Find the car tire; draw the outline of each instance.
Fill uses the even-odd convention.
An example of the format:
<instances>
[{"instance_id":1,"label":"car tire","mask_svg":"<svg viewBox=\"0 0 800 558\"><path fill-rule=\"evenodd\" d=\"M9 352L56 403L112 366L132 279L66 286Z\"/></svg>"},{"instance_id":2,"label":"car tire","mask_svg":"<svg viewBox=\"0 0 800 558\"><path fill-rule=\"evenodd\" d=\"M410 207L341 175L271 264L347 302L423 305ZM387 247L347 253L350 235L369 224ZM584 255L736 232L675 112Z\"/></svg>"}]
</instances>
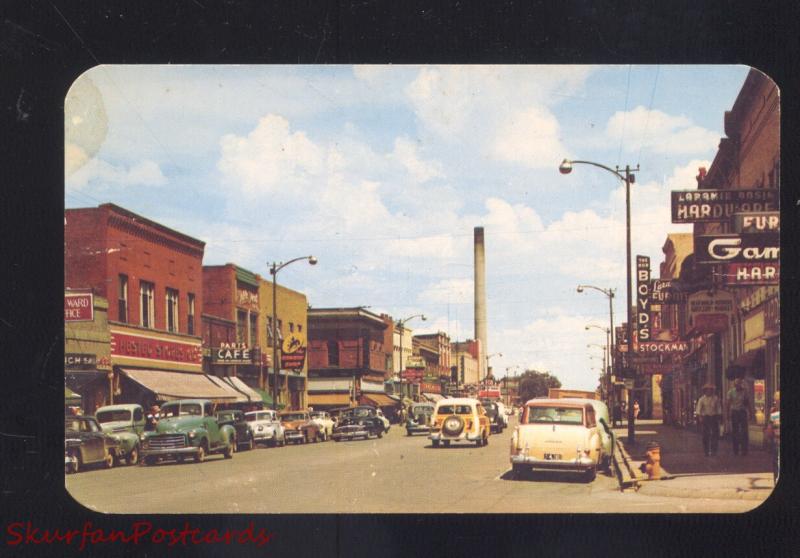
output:
<instances>
[{"instance_id":1,"label":"car tire","mask_svg":"<svg viewBox=\"0 0 800 558\"><path fill-rule=\"evenodd\" d=\"M585 478L586 482L592 482L596 479L596 475L597 471L596 467L591 467L593 468L588 469L585 474Z\"/></svg>"},{"instance_id":2,"label":"car tire","mask_svg":"<svg viewBox=\"0 0 800 558\"><path fill-rule=\"evenodd\" d=\"M233 444L229 444L227 448L224 450L223 455L225 459L230 459L232 458L234 453L235 453L235 445Z\"/></svg>"},{"instance_id":3,"label":"car tire","mask_svg":"<svg viewBox=\"0 0 800 558\"><path fill-rule=\"evenodd\" d=\"M126 459L126 464L129 466L138 464L139 458L139 447L137 443L131 450Z\"/></svg>"},{"instance_id":4,"label":"car tire","mask_svg":"<svg viewBox=\"0 0 800 558\"><path fill-rule=\"evenodd\" d=\"M340 438L333 438L334 442L337 442L337 444L340 440Z\"/></svg>"},{"instance_id":5,"label":"car tire","mask_svg":"<svg viewBox=\"0 0 800 558\"><path fill-rule=\"evenodd\" d=\"M78 473L83 469L83 465L80 453L80 451L77 451L72 454L75 458L75 460L71 467L73 472L74 473Z\"/></svg>"},{"instance_id":6,"label":"car tire","mask_svg":"<svg viewBox=\"0 0 800 558\"><path fill-rule=\"evenodd\" d=\"M410 436L408 437L412 436L412 432L409 430L407 430L407 436Z\"/></svg>"},{"instance_id":7,"label":"car tire","mask_svg":"<svg viewBox=\"0 0 800 558\"><path fill-rule=\"evenodd\" d=\"M377 433L377 437L380 438L382 438L384 433L383 431L379 429Z\"/></svg>"},{"instance_id":8,"label":"car tire","mask_svg":"<svg viewBox=\"0 0 800 558\"><path fill-rule=\"evenodd\" d=\"M434 448L438 448L440 444L439 441L440 440L432 440L432 445Z\"/></svg>"},{"instance_id":9,"label":"car tire","mask_svg":"<svg viewBox=\"0 0 800 558\"><path fill-rule=\"evenodd\" d=\"M512 464L512 476L515 480L519 480L523 478L524 474L528 468L523 465L519 464Z\"/></svg>"},{"instance_id":10,"label":"car tire","mask_svg":"<svg viewBox=\"0 0 800 558\"><path fill-rule=\"evenodd\" d=\"M446 448L450 447L451 442L449 441L451 440L444 440L443 443L444 447Z\"/></svg>"},{"instance_id":11,"label":"car tire","mask_svg":"<svg viewBox=\"0 0 800 558\"><path fill-rule=\"evenodd\" d=\"M107 451L104 457L103 462L104 468L109 469L113 467L116 460L115 454L113 452Z\"/></svg>"},{"instance_id":12,"label":"car tire","mask_svg":"<svg viewBox=\"0 0 800 558\"><path fill-rule=\"evenodd\" d=\"M252 433L250 435L249 442L247 448L250 451L254 450L255 444Z\"/></svg>"}]
</instances>

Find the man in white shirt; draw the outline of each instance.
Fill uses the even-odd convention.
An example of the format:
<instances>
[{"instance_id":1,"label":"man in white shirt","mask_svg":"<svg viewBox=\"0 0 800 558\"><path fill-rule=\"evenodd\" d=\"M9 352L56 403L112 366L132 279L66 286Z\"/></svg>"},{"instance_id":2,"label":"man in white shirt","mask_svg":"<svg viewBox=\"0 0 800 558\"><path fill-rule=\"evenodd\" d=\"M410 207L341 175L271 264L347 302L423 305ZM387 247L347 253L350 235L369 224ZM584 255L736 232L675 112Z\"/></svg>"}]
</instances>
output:
<instances>
[{"instance_id":1,"label":"man in white shirt","mask_svg":"<svg viewBox=\"0 0 800 558\"><path fill-rule=\"evenodd\" d=\"M719 430L719 420L722 415L722 410L721 403L718 396L714 393L715 387L710 383L703 386L703 394L697 401L695 412L701 424L702 430L702 436L704 451L706 456L713 455L717 453Z\"/></svg>"}]
</instances>

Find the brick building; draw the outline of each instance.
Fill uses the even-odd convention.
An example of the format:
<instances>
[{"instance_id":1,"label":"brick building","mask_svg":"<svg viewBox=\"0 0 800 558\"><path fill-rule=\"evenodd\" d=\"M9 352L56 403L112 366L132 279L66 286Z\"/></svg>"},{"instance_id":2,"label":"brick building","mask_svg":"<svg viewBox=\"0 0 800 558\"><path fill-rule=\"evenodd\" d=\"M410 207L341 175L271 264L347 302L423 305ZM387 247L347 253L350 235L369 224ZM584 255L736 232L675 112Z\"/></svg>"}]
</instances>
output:
<instances>
[{"instance_id":1,"label":"brick building","mask_svg":"<svg viewBox=\"0 0 800 558\"><path fill-rule=\"evenodd\" d=\"M110 337L110 358L113 369L113 394L117 402L138 402L144 404L187 396L204 397L222 402L236 399L229 391L207 380L202 373L202 355L199 318L203 308L202 263L205 243L112 204L103 204L95 208L69 209L65 211L65 288L86 290L108 301L108 329Z\"/></svg>"},{"instance_id":2,"label":"brick building","mask_svg":"<svg viewBox=\"0 0 800 558\"><path fill-rule=\"evenodd\" d=\"M385 318L359 307L351 308L308 309L308 344L309 404L315 408L330 408L351 406L357 404L369 404L390 410L397 406L397 401L385 393L384 382L391 357L391 347L385 347L385 330L389 325Z\"/></svg>"},{"instance_id":3,"label":"brick building","mask_svg":"<svg viewBox=\"0 0 800 558\"><path fill-rule=\"evenodd\" d=\"M477 385L480 380L480 364L478 359L479 351L479 340L468 340L463 342L455 342L451 344L451 358L455 372L455 377L454 381L460 386L469 385Z\"/></svg>"}]
</instances>

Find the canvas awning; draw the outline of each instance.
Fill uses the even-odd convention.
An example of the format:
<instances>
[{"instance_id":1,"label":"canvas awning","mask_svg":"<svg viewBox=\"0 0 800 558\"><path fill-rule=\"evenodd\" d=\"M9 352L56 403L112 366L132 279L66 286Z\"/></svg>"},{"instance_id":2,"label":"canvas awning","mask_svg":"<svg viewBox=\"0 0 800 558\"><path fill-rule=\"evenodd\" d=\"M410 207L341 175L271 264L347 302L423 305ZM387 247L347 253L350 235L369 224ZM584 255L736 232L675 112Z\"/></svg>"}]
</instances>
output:
<instances>
[{"instance_id":1,"label":"canvas awning","mask_svg":"<svg viewBox=\"0 0 800 558\"><path fill-rule=\"evenodd\" d=\"M758 348L756 349L749 350L741 354L733 361L732 365L747 368L754 368L763 365L764 348Z\"/></svg>"},{"instance_id":2,"label":"canvas awning","mask_svg":"<svg viewBox=\"0 0 800 558\"><path fill-rule=\"evenodd\" d=\"M379 407L394 407L399 406L399 402L391 398L385 394L377 393L362 393L362 399L366 400Z\"/></svg>"},{"instance_id":3,"label":"canvas awning","mask_svg":"<svg viewBox=\"0 0 800 558\"><path fill-rule=\"evenodd\" d=\"M330 406L345 407L350 406L350 393L328 393L324 394L312 393L308 393L308 405L313 406Z\"/></svg>"},{"instance_id":4,"label":"canvas awning","mask_svg":"<svg viewBox=\"0 0 800 558\"><path fill-rule=\"evenodd\" d=\"M158 400L165 401L190 398L207 399L213 402L222 403L236 402L240 394L227 385L223 387L205 374L187 373L148 369L137 369L119 368L122 374L149 391L153 392Z\"/></svg>"},{"instance_id":5,"label":"canvas awning","mask_svg":"<svg viewBox=\"0 0 800 558\"><path fill-rule=\"evenodd\" d=\"M210 375L207 375L208 379L221 388L229 393L234 399L232 402L238 403L249 402L250 400L247 395L236 390L232 386L228 381L231 378L222 378Z\"/></svg>"}]
</instances>

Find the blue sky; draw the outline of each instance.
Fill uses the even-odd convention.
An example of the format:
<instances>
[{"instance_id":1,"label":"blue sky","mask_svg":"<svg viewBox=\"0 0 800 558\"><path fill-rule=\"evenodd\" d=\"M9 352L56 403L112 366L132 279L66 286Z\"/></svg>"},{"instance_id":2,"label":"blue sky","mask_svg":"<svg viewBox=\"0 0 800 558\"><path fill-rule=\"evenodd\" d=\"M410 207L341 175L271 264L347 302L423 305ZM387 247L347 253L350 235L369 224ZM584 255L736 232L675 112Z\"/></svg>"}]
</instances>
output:
<instances>
[{"instance_id":1,"label":"blue sky","mask_svg":"<svg viewBox=\"0 0 800 558\"><path fill-rule=\"evenodd\" d=\"M691 230L669 222L669 190L694 188L698 166L709 166L723 134L723 112L730 109L749 69L742 66L110 66L94 67L74 83L65 102L65 206L88 207L109 201L207 242L205 264L235 263L266 276L269 263L312 253L320 259L315 268L296 264L281 271L281 283L306 293L314 307L362 305L401 318L423 311L428 317L414 332L447 331L453 340L472 338L472 231L475 226L486 227L489 348L497 376L514 366L551 371L569 388L594 389L600 350L585 345L605 343L603 332L583 329L587 323L608 324L607 301L599 292L575 293L579 283L616 288L615 317L624 315L625 209L622 183L603 170L580 165L567 177L557 171L563 157L595 161L610 166L641 165L632 193L633 253L649 255L656 272L666 234Z\"/></svg>"}]
</instances>

